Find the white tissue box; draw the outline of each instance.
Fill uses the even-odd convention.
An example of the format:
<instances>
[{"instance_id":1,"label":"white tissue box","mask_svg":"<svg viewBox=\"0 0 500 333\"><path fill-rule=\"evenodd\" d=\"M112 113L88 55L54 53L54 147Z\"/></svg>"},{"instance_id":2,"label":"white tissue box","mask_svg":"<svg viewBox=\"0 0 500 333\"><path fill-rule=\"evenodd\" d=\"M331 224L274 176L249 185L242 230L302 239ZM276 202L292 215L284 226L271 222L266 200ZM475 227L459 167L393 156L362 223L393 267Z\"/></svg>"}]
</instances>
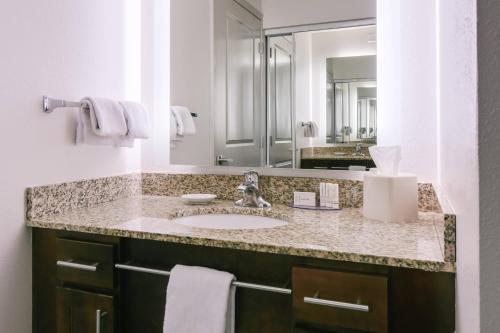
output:
<instances>
[{"instance_id":1,"label":"white tissue box","mask_svg":"<svg viewBox=\"0 0 500 333\"><path fill-rule=\"evenodd\" d=\"M418 196L417 179L416 175L410 174L402 174L395 176L387 176L368 173L364 175L364 188L363 215L367 218L388 222L416 221L418 214Z\"/></svg>"}]
</instances>

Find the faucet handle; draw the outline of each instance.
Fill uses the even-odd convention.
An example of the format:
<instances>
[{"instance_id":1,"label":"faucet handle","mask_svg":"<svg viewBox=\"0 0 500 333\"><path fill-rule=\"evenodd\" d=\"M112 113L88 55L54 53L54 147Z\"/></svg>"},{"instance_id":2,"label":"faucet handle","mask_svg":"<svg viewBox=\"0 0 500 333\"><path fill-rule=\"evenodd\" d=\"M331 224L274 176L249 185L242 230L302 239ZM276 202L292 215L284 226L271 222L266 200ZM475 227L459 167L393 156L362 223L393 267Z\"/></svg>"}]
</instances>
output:
<instances>
[{"instance_id":1,"label":"faucet handle","mask_svg":"<svg viewBox=\"0 0 500 333\"><path fill-rule=\"evenodd\" d=\"M245 180L245 184L253 184L257 189L258 187L258 173L254 170L246 170L244 173Z\"/></svg>"}]
</instances>

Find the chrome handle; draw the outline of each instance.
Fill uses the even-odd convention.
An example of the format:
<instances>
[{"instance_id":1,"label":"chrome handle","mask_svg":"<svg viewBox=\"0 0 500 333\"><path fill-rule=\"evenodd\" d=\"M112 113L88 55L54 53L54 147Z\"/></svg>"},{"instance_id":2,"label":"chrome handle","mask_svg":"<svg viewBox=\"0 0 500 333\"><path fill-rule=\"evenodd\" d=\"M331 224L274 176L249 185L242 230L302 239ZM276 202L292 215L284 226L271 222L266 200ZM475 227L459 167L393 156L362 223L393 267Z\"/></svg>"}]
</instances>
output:
<instances>
[{"instance_id":1,"label":"chrome handle","mask_svg":"<svg viewBox=\"0 0 500 333\"><path fill-rule=\"evenodd\" d=\"M97 270L98 263L96 263L89 265L76 263L71 260L67 261L57 260L56 265L60 267L65 267L88 271L96 272Z\"/></svg>"},{"instance_id":2,"label":"chrome handle","mask_svg":"<svg viewBox=\"0 0 500 333\"><path fill-rule=\"evenodd\" d=\"M304 303L318 305L331 307L350 310L358 311L363 312L368 312L369 310L369 306L360 304L349 303L322 299L314 297L304 297Z\"/></svg>"},{"instance_id":3,"label":"chrome handle","mask_svg":"<svg viewBox=\"0 0 500 333\"><path fill-rule=\"evenodd\" d=\"M102 322L101 319L107 315L107 313L98 309L97 311L96 309L96 333L101 333Z\"/></svg>"},{"instance_id":4,"label":"chrome handle","mask_svg":"<svg viewBox=\"0 0 500 333\"><path fill-rule=\"evenodd\" d=\"M229 164L234 162L234 159L223 157L223 155L218 155L216 158L216 163L217 165L221 165L225 163L227 163Z\"/></svg>"}]
</instances>

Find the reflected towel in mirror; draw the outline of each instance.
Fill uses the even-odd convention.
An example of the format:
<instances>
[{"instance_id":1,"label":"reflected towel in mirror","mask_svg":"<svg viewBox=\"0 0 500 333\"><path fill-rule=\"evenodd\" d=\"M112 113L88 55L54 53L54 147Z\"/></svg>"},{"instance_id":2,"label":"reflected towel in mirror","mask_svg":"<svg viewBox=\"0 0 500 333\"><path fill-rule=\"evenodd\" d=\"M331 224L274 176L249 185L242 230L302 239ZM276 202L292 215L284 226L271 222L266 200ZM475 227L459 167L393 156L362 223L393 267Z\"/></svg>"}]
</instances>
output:
<instances>
[{"instance_id":1,"label":"reflected towel in mirror","mask_svg":"<svg viewBox=\"0 0 500 333\"><path fill-rule=\"evenodd\" d=\"M176 133L178 136L187 135L192 135L196 134L196 128L191 112L187 107L183 106L171 106L171 112L175 120L176 126Z\"/></svg>"},{"instance_id":2,"label":"reflected towel in mirror","mask_svg":"<svg viewBox=\"0 0 500 333\"><path fill-rule=\"evenodd\" d=\"M317 124L313 121L302 122L302 126L304 129L304 137L317 137L318 133L318 129Z\"/></svg>"}]
</instances>

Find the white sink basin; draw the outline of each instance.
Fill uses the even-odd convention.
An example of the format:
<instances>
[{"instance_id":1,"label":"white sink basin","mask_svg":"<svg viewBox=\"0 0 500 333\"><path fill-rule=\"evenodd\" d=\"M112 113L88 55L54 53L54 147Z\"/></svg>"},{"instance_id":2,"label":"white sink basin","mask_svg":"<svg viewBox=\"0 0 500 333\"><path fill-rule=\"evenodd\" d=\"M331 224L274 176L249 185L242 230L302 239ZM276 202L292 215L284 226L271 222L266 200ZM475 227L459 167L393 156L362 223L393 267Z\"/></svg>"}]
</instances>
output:
<instances>
[{"instance_id":1,"label":"white sink basin","mask_svg":"<svg viewBox=\"0 0 500 333\"><path fill-rule=\"evenodd\" d=\"M191 227L211 229L224 229L231 230L254 229L274 228L288 224L287 222L277 219L267 217L247 215L229 214L208 214L206 215L196 215L177 218L172 221L177 224Z\"/></svg>"}]
</instances>

